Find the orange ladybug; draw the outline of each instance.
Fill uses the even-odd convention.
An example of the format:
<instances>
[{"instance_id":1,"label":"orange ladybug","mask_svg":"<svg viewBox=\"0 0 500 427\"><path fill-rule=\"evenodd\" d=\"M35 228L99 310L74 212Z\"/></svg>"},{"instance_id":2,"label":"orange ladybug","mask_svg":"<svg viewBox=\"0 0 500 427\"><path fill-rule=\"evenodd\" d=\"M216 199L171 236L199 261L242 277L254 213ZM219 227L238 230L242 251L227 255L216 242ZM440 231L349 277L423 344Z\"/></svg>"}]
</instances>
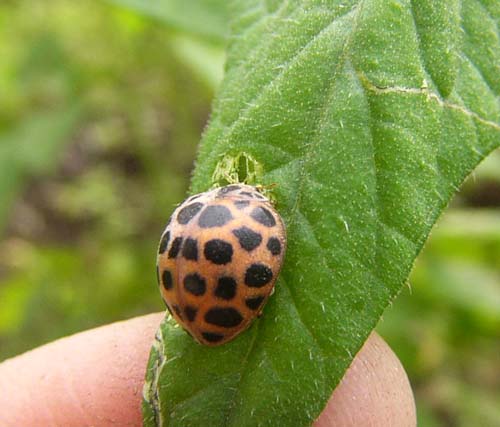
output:
<instances>
[{"instance_id":1,"label":"orange ladybug","mask_svg":"<svg viewBox=\"0 0 500 427\"><path fill-rule=\"evenodd\" d=\"M189 197L174 211L160 240L157 261L157 274L161 294L172 316L194 339L203 344L214 346L228 342L250 326L251 322L260 315L267 300L271 293L283 263L286 246L286 233L283 221L270 202L256 187L243 184L233 184Z\"/></svg>"}]
</instances>

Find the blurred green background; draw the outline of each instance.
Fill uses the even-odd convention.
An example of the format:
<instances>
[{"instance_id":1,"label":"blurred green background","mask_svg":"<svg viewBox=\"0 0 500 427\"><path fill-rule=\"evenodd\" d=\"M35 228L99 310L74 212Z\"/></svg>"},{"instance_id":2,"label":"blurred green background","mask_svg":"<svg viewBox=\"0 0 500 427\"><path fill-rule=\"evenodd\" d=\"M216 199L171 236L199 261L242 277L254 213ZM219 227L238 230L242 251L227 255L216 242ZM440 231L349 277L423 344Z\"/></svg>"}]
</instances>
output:
<instances>
[{"instance_id":1,"label":"blurred green background","mask_svg":"<svg viewBox=\"0 0 500 427\"><path fill-rule=\"evenodd\" d=\"M75 2L67 0L2 0L0 10L0 360L62 336L105 323L164 309L156 287L155 256L158 237L175 204L184 199L199 137L207 121L211 99L222 76L223 58L224 9L218 0L197 1L186 8L201 7L195 20L185 21L186 9L172 7L164 17L161 8L138 11L124 9L114 3L125 3L132 7L149 3L130 0ZM385 313L378 329L402 360L415 390L420 426L499 426L500 414L500 152L495 153L471 176L434 231L399 299Z\"/></svg>"}]
</instances>

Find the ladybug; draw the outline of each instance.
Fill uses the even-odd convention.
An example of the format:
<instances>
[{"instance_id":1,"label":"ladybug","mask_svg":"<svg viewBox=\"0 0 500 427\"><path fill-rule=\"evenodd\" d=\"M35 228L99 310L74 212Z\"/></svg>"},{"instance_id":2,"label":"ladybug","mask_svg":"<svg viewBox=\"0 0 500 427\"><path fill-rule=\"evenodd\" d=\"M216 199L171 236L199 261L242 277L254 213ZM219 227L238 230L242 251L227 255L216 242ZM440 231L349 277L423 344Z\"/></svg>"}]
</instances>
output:
<instances>
[{"instance_id":1,"label":"ladybug","mask_svg":"<svg viewBox=\"0 0 500 427\"><path fill-rule=\"evenodd\" d=\"M286 248L286 234L283 221L270 202L256 187L243 184L233 184L189 197L174 211L161 237L157 260L157 275L162 297L174 319L198 342L210 346L220 345L231 340L247 328L255 318L261 314L264 306L273 289L282 265Z\"/></svg>"}]
</instances>

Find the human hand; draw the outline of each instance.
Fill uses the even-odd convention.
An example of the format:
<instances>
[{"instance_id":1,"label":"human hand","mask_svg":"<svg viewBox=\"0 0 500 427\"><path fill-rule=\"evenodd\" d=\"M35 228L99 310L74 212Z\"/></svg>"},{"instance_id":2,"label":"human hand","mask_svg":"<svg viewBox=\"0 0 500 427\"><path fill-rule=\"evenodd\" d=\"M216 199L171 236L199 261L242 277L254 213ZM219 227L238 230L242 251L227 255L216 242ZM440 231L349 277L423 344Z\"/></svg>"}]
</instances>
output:
<instances>
[{"instance_id":1,"label":"human hand","mask_svg":"<svg viewBox=\"0 0 500 427\"><path fill-rule=\"evenodd\" d=\"M58 340L6 361L0 364L0 423L1 427L80 426L110 427L115 426L141 426L141 407L142 389L149 352L156 330L163 317L162 312L108 325ZM413 395L405 372L397 358L388 346L376 333L372 333L337 387L323 412L315 423L314 427L347 426L359 426L408 427L417 425Z\"/></svg>"}]
</instances>

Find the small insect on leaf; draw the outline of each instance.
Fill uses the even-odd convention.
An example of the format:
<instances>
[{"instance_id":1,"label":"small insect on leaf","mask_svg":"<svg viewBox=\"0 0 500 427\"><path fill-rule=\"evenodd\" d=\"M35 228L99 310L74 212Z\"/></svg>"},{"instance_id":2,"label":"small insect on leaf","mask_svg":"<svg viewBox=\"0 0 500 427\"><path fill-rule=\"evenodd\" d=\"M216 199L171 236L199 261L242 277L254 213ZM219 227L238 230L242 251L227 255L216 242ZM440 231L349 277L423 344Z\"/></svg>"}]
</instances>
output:
<instances>
[{"instance_id":1,"label":"small insect on leaf","mask_svg":"<svg viewBox=\"0 0 500 427\"><path fill-rule=\"evenodd\" d=\"M208 345L219 345L231 340L250 326L253 320L260 315L266 302L272 291L283 262L286 246L286 234L283 221L268 199L260 193L256 187L243 184L233 184L190 197L175 210L160 240L157 263L160 292L172 316L198 342Z\"/></svg>"}]
</instances>

